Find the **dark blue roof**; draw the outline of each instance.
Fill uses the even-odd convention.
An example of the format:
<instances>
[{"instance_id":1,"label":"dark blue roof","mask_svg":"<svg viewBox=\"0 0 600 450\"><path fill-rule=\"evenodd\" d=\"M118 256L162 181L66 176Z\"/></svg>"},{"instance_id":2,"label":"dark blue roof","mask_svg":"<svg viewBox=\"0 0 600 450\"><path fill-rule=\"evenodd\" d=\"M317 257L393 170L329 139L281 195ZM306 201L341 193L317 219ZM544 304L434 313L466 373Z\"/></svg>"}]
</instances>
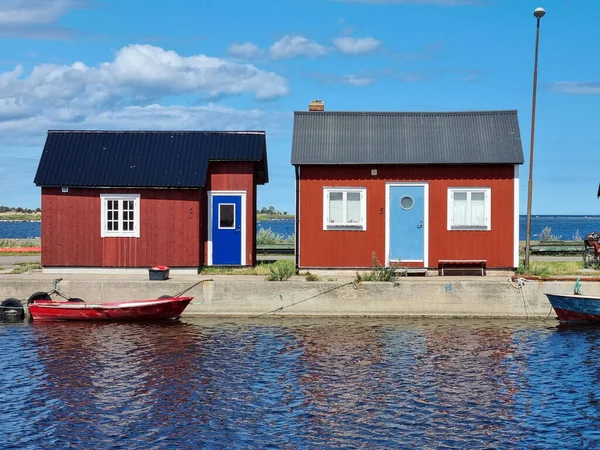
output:
<instances>
[{"instance_id":1,"label":"dark blue roof","mask_svg":"<svg viewBox=\"0 0 600 450\"><path fill-rule=\"evenodd\" d=\"M158 187L199 188L205 186L209 161L246 161L255 162L255 172L257 185L268 182L266 147L266 136L264 132L149 131L58 131L50 130L48 134L34 181L37 186L106 187Z\"/></svg>"}]
</instances>

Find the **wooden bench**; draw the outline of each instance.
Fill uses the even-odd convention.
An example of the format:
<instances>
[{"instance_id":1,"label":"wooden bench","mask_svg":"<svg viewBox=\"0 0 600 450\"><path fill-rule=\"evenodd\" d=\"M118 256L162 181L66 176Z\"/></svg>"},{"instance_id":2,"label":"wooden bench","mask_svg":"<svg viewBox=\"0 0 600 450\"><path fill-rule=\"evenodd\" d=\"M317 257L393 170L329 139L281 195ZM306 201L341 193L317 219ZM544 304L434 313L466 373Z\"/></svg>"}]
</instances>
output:
<instances>
[{"instance_id":1,"label":"wooden bench","mask_svg":"<svg viewBox=\"0 0 600 450\"><path fill-rule=\"evenodd\" d=\"M285 243L278 244L257 244L256 247L257 254L294 254L295 248L295 244L293 243L289 244Z\"/></svg>"},{"instance_id":2,"label":"wooden bench","mask_svg":"<svg viewBox=\"0 0 600 450\"><path fill-rule=\"evenodd\" d=\"M444 275L444 271L449 269L452 270L462 270L473 269L476 265L477 270L481 269L481 276L485 275L486 264L487 260L438 260L438 266L443 277Z\"/></svg>"}]
</instances>

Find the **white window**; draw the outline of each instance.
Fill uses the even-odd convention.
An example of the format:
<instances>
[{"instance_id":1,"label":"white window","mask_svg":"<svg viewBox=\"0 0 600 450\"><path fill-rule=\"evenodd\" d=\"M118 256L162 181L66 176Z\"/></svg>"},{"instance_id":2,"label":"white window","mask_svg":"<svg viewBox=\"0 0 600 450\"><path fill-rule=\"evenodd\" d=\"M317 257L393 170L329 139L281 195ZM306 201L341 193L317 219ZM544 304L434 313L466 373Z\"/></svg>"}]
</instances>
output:
<instances>
[{"instance_id":1,"label":"white window","mask_svg":"<svg viewBox=\"0 0 600 450\"><path fill-rule=\"evenodd\" d=\"M140 237L139 224L140 210L139 206L140 202L140 194L101 194L101 237Z\"/></svg>"},{"instance_id":2,"label":"white window","mask_svg":"<svg viewBox=\"0 0 600 450\"><path fill-rule=\"evenodd\" d=\"M448 230L491 230L491 189L488 187L475 187L471 188L448 188Z\"/></svg>"},{"instance_id":3,"label":"white window","mask_svg":"<svg viewBox=\"0 0 600 450\"><path fill-rule=\"evenodd\" d=\"M324 230L340 229L355 230L366 230L366 188L324 188L324 203L323 208L324 226Z\"/></svg>"}]
</instances>

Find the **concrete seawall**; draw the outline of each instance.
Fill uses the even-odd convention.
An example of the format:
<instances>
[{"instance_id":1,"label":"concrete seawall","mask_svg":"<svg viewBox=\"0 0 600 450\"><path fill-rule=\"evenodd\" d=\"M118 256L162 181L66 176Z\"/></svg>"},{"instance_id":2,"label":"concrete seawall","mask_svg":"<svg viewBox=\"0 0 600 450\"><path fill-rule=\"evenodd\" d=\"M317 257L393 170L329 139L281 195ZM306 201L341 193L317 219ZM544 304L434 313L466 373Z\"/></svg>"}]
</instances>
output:
<instances>
[{"instance_id":1,"label":"concrete seawall","mask_svg":"<svg viewBox=\"0 0 600 450\"><path fill-rule=\"evenodd\" d=\"M286 316L348 316L427 317L544 318L555 315L544 293L573 293L574 281L527 281L521 288L504 277L443 277L402 278L396 282L366 282L355 284L351 280L307 282L301 278L280 282L265 281L261 276L214 276L192 276L160 281L150 281L140 278L126 277L72 276L60 282L58 288L70 296L96 302L152 298L167 294L171 295L182 291L201 279L214 279L196 286L185 294L195 296L194 300L186 310L183 316L234 316L251 317L267 314ZM52 288L52 278L42 275L0 276L0 301L10 297L25 301L33 292L48 291ZM589 295L600 295L600 283L582 281L583 293Z\"/></svg>"}]
</instances>

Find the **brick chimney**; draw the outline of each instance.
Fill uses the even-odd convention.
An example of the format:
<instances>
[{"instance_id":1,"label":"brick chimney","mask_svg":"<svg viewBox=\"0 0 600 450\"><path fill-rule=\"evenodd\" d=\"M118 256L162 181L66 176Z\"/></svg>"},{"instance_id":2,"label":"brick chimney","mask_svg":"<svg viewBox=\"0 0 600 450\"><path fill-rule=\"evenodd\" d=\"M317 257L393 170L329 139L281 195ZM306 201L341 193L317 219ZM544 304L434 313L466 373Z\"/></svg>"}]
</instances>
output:
<instances>
[{"instance_id":1,"label":"brick chimney","mask_svg":"<svg viewBox=\"0 0 600 450\"><path fill-rule=\"evenodd\" d=\"M321 100L313 100L309 105L309 111L324 111L324 102Z\"/></svg>"}]
</instances>

